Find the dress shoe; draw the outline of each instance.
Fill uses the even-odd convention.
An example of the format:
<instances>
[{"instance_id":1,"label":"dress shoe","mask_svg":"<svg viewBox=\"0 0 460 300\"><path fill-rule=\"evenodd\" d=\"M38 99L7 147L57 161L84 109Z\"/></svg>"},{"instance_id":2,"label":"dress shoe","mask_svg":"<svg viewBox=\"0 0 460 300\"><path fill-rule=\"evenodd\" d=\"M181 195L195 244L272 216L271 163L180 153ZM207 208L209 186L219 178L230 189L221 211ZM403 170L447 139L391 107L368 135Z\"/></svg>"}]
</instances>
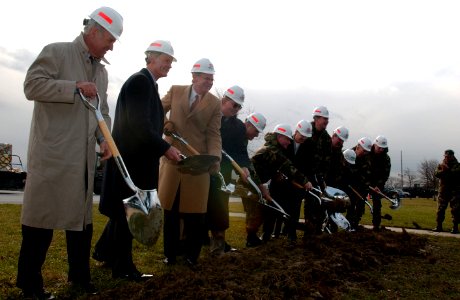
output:
<instances>
[{"instance_id":1,"label":"dress shoe","mask_svg":"<svg viewBox=\"0 0 460 300\"><path fill-rule=\"evenodd\" d=\"M166 257L165 259L164 257L163 263L168 266L171 266L176 264L176 259L174 259Z\"/></svg>"},{"instance_id":2,"label":"dress shoe","mask_svg":"<svg viewBox=\"0 0 460 300\"><path fill-rule=\"evenodd\" d=\"M233 252L237 251L237 249L233 247L226 242L225 245L224 250L225 254L227 252Z\"/></svg>"},{"instance_id":3,"label":"dress shoe","mask_svg":"<svg viewBox=\"0 0 460 300\"><path fill-rule=\"evenodd\" d=\"M435 232L442 232L443 231L442 227L436 226L438 227L433 228L432 231Z\"/></svg>"},{"instance_id":4,"label":"dress shoe","mask_svg":"<svg viewBox=\"0 0 460 300\"><path fill-rule=\"evenodd\" d=\"M196 260L190 258L186 258L185 260L185 264L193 271L196 271L198 264Z\"/></svg>"},{"instance_id":5,"label":"dress shoe","mask_svg":"<svg viewBox=\"0 0 460 300\"><path fill-rule=\"evenodd\" d=\"M138 271L131 271L133 272L121 273L114 273L112 276L113 278L118 279L123 279L129 281L140 282L145 281L153 277L153 275L151 274L143 274Z\"/></svg>"},{"instance_id":6,"label":"dress shoe","mask_svg":"<svg viewBox=\"0 0 460 300\"><path fill-rule=\"evenodd\" d=\"M31 291L23 290L23 299L42 300L48 300L55 299L55 296L50 292L44 290L36 291Z\"/></svg>"}]
</instances>

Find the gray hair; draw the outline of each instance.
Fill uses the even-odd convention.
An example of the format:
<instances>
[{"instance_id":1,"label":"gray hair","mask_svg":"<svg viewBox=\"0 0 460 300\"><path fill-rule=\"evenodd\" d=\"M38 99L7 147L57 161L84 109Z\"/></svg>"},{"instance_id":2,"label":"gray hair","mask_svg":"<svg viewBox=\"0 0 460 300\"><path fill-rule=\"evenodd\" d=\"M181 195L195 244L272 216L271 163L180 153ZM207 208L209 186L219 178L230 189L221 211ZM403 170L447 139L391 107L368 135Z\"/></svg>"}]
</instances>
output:
<instances>
[{"instance_id":1,"label":"gray hair","mask_svg":"<svg viewBox=\"0 0 460 300\"><path fill-rule=\"evenodd\" d=\"M148 65L151 61L151 57L155 57L156 58L160 56L160 55L164 53L161 52L151 51L149 51L145 53L146 55L145 60Z\"/></svg>"},{"instance_id":2,"label":"gray hair","mask_svg":"<svg viewBox=\"0 0 460 300\"><path fill-rule=\"evenodd\" d=\"M89 33L92 28L95 27L98 31L103 32L103 30L104 28L93 19L85 19L83 23L84 24L84 28L83 31L85 35Z\"/></svg>"}]
</instances>

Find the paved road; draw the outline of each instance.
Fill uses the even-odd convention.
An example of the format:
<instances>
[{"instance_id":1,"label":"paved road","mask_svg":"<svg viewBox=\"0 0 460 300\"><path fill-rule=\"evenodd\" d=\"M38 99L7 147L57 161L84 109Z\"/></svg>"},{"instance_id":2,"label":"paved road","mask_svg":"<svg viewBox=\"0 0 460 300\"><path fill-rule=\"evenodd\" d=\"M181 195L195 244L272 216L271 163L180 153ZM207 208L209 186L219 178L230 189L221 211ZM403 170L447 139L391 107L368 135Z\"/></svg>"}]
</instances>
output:
<instances>
[{"instance_id":1,"label":"paved road","mask_svg":"<svg viewBox=\"0 0 460 300\"><path fill-rule=\"evenodd\" d=\"M0 190L0 204L22 204L23 198L23 191L14 191ZM433 232L429 230L411 229L405 229L408 233L429 235L430 236L439 236L460 238L460 234L452 234L448 232ZM245 217L245 213L232 213L231 211L230 216L237 217ZM387 229L392 230L398 232L402 232L402 228L396 227L386 227ZM230 202L239 202L242 200L239 198L230 197ZM93 198L95 203L99 203L99 196L95 194ZM371 228L371 226L367 226L365 227Z\"/></svg>"}]
</instances>

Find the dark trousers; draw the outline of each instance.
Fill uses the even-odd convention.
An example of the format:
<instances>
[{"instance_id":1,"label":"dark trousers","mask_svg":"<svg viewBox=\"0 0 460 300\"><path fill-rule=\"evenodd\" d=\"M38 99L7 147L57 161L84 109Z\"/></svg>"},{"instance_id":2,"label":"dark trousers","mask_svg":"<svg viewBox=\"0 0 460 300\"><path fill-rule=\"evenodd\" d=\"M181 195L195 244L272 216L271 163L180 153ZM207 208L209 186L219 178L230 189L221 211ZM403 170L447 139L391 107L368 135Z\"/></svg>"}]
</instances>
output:
<instances>
[{"instance_id":1,"label":"dark trousers","mask_svg":"<svg viewBox=\"0 0 460 300\"><path fill-rule=\"evenodd\" d=\"M52 240L54 230L31 227L22 224L22 243L19 256L17 280L16 286L25 291L41 291L43 288L43 279L41 271L43 265L45 261L46 255ZM88 224L83 231L66 231L66 235L68 262L69 267L68 274L68 281L78 284L85 285L90 282L90 270L89 261L93 228L92 224Z\"/></svg>"},{"instance_id":2,"label":"dark trousers","mask_svg":"<svg viewBox=\"0 0 460 300\"><path fill-rule=\"evenodd\" d=\"M137 270L133 262L132 251L132 245L133 237L129 229L126 218L122 217L123 218L111 218L107 223L101 236L95 246L95 251L107 262L111 264L112 268L112 272L114 276L137 272Z\"/></svg>"},{"instance_id":3,"label":"dark trousers","mask_svg":"<svg viewBox=\"0 0 460 300\"><path fill-rule=\"evenodd\" d=\"M381 199L382 199L379 195L375 195L375 193L372 197L373 208L372 221L374 227L379 228L381 224L381 210L382 206Z\"/></svg>"},{"instance_id":4,"label":"dark trousers","mask_svg":"<svg viewBox=\"0 0 460 300\"><path fill-rule=\"evenodd\" d=\"M171 210L164 210L164 253L168 260L172 262L175 261L178 254L183 253L185 258L195 263L197 261L200 254L203 241L203 233L205 229L205 213L179 213L180 195L179 188L178 190ZM180 239L181 235L180 224L181 218L183 221L183 225L184 249L181 249Z\"/></svg>"}]
</instances>

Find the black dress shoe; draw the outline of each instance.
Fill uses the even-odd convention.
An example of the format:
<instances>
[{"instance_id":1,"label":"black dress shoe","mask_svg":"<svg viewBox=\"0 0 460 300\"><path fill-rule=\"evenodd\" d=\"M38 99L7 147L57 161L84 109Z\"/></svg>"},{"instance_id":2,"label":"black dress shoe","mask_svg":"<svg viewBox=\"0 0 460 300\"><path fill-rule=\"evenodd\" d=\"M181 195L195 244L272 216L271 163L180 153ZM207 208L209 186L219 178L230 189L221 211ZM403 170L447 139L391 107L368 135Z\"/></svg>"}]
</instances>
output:
<instances>
[{"instance_id":1,"label":"black dress shoe","mask_svg":"<svg viewBox=\"0 0 460 300\"><path fill-rule=\"evenodd\" d=\"M50 292L44 290L36 291L31 291L23 290L23 299L43 300L48 300L55 299L55 296Z\"/></svg>"},{"instance_id":2,"label":"black dress shoe","mask_svg":"<svg viewBox=\"0 0 460 300\"><path fill-rule=\"evenodd\" d=\"M224 251L225 252L233 252L237 251L237 249L233 247L226 242L225 244Z\"/></svg>"},{"instance_id":3,"label":"black dress shoe","mask_svg":"<svg viewBox=\"0 0 460 300\"><path fill-rule=\"evenodd\" d=\"M125 280L138 282L145 281L153 277L153 275L151 274L144 274L137 271L132 271L134 272L122 273L114 273L112 276L113 278L118 279L123 279Z\"/></svg>"},{"instance_id":4,"label":"black dress shoe","mask_svg":"<svg viewBox=\"0 0 460 300\"><path fill-rule=\"evenodd\" d=\"M175 257L174 259L166 257L165 259L164 257L163 263L168 266L170 266L175 265L177 261L176 261Z\"/></svg>"},{"instance_id":5,"label":"black dress shoe","mask_svg":"<svg viewBox=\"0 0 460 300\"><path fill-rule=\"evenodd\" d=\"M84 292L86 294L91 295L95 295L99 294L99 290L91 283L90 282L86 283L81 283L71 282L71 288L77 290Z\"/></svg>"}]
</instances>

